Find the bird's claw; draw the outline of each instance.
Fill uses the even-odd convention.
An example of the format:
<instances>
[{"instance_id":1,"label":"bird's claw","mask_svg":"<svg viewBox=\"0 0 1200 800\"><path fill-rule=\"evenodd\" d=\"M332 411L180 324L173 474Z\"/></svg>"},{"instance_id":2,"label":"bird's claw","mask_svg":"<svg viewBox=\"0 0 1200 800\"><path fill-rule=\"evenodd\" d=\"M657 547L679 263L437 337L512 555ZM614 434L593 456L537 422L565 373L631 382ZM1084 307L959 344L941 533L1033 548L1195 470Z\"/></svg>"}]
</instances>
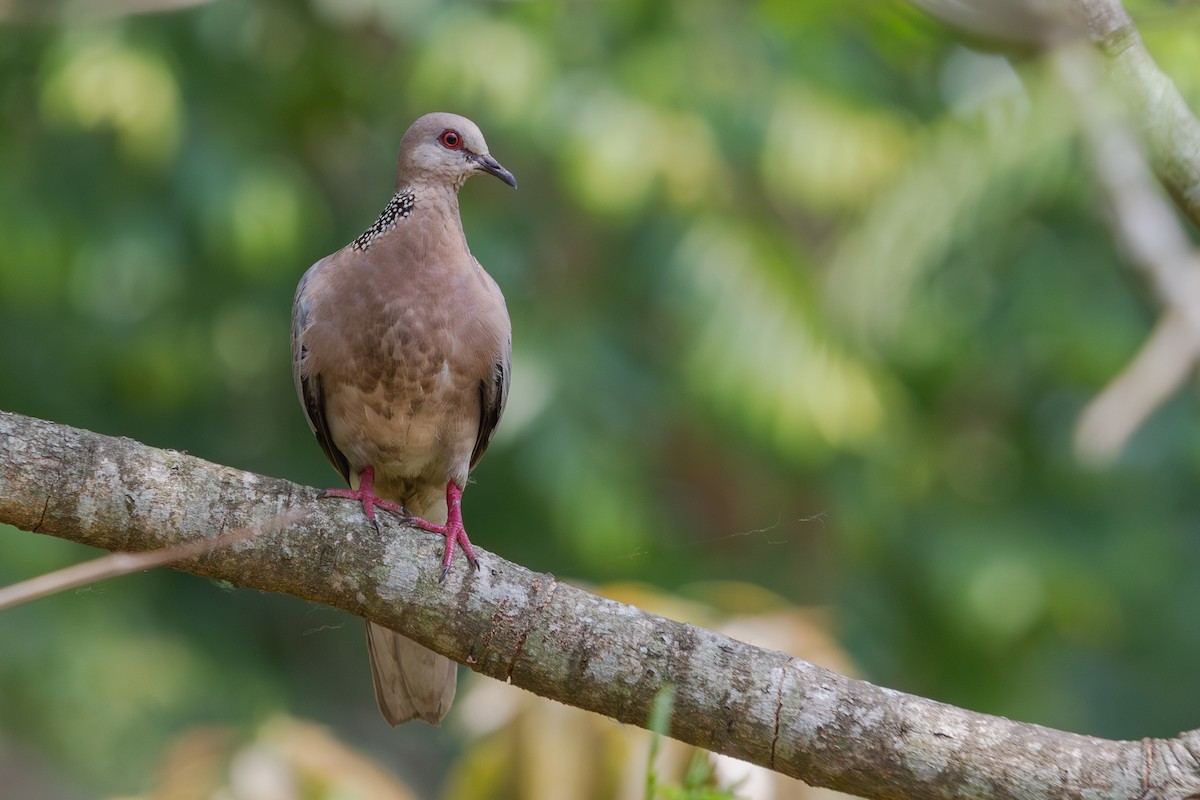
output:
<instances>
[{"instance_id":1,"label":"bird's claw","mask_svg":"<svg viewBox=\"0 0 1200 800\"><path fill-rule=\"evenodd\" d=\"M360 474L359 489L326 489L318 493L318 499L334 498L349 499L360 503L365 517L371 522L377 533L382 532L375 511L378 509L389 512L403 519L410 519L412 515L405 506L379 497L373 492L374 472L373 468L368 468Z\"/></svg>"},{"instance_id":2,"label":"bird's claw","mask_svg":"<svg viewBox=\"0 0 1200 800\"><path fill-rule=\"evenodd\" d=\"M368 466L359 476L359 489L327 489L319 492L318 499L334 497L353 500L361 504L363 513L373 526L377 534L382 533L375 510L386 511L398 517L407 524L442 536L447 540L438 582L445 583L456 551L460 545L471 567L478 573L481 568L462 523L461 510L461 490L451 481L447 487L447 521L442 524L431 523L416 516L404 505L381 498L373 492L374 469Z\"/></svg>"},{"instance_id":3,"label":"bird's claw","mask_svg":"<svg viewBox=\"0 0 1200 800\"><path fill-rule=\"evenodd\" d=\"M438 580L439 584L444 584L448 575L450 568L450 564L445 564L441 569ZM469 557L469 564L477 574L482 570L478 559L472 556L473 557Z\"/></svg>"},{"instance_id":4,"label":"bird's claw","mask_svg":"<svg viewBox=\"0 0 1200 800\"><path fill-rule=\"evenodd\" d=\"M480 567L476 556L460 520L452 521L445 524L432 523L416 517L407 520L409 524L432 533L443 536L445 540L445 548L438 583L444 583L452 564L455 551L461 547L470 565L478 572Z\"/></svg>"}]
</instances>

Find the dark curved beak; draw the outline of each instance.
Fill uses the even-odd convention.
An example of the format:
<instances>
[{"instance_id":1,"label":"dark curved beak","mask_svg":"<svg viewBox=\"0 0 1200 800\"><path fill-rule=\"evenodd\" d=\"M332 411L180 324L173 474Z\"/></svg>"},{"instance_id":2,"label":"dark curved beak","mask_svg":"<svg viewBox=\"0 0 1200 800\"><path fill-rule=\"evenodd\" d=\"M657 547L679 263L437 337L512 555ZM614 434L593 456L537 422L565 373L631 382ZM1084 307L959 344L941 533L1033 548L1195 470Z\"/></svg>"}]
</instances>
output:
<instances>
[{"instance_id":1,"label":"dark curved beak","mask_svg":"<svg viewBox=\"0 0 1200 800\"><path fill-rule=\"evenodd\" d=\"M487 173L496 177L513 188L517 187L517 179L495 159L490 154L480 155L471 154L470 158L476 163L479 170Z\"/></svg>"}]
</instances>

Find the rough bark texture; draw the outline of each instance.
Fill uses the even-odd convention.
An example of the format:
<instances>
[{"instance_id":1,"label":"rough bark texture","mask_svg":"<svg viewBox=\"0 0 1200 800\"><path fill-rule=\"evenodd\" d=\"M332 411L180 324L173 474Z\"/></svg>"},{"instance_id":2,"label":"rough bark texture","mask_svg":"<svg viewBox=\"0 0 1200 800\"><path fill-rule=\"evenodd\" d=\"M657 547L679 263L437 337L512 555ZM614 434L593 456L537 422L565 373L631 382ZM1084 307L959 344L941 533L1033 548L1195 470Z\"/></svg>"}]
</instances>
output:
<instances>
[{"instance_id":1,"label":"rough bark texture","mask_svg":"<svg viewBox=\"0 0 1200 800\"><path fill-rule=\"evenodd\" d=\"M0 522L108 549L138 551L208 537L242 525L262 526L259 536L176 566L186 572L328 604L386 625L477 671L553 699L639 726L646 723L654 695L667 682L677 687L670 734L683 741L760 764L817 785L877 798L1179 798L1200 795L1200 731L1166 741L1120 742L1097 739L979 714L851 679L796 659L602 598L480 550L481 572L457 566L443 586L437 583L441 539L388 520L378 536L352 504L318 501L314 489L213 464L179 453L0 411ZM291 511L301 520L280 529L279 518Z\"/></svg>"}]
</instances>

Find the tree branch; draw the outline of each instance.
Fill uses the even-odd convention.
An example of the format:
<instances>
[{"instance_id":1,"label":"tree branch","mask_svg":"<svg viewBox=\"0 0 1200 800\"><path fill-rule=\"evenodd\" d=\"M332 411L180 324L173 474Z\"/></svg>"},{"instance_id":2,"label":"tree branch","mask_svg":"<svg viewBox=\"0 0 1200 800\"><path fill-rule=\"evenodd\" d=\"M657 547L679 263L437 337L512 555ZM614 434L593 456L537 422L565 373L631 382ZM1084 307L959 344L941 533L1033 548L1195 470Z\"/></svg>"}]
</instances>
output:
<instances>
[{"instance_id":1,"label":"tree branch","mask_svg":"<svg viewBox=\"0 0 1200 800\"><path fill-rule=\"evenodd\" d=\"M1134 107L1133 118L1149 146L1154 171L1185 214L1195 225L1200 226L1200 124L1169 77L1158 68L1121 0L1012 0L1003 3L990 0L907 0L910 4L967 36L1044 51L1069 43L1075 37L1086 36L1104 56L1110 73Z\"/></svg>"},{"instance_id":2,"label":"tree branch","mask_svg":"<svg viewBox=\"0 0 1200 800\"><path fill-rule=\"evenodd\" d=\"M1108 101L1107 88L1097 77L1100 70L1090 49L1061 47L1049 54L1050 65L1070 96L1080 122L1081 136L1092 161L1096 178L1111 209L1109 228L1131 265L1143 273L1166 309L1155 330L1134 360L1084 409L1076 429L1076 451L1084 460L1098 464L1111 462L1146 419L1190 377L1200 353L1200 257L1174 210L1155 183L1138 140L1126 120Z\"/></svg>"},{"instance_id":3,"label":"tree branch","mask_svg":"<svg viewBox=\"0 0 1200 800\"><path fill-rule=\"evenodd\" d=\"M1131 263L1147 277L1166 309L1153 334L1130 364L1082 413L1075 432L1076 454L1095 465L1111 462L1148 417L1192 375L1200 355L1200 256L1171 207L1160 196L1149 175L1151 168L1184 215L1200 226L1200 124L1172 82L1156 65L1121 0L1021 0L1000 4L985 0L908 0L911 4L968 36L992 35L995 40L1039 48L1072 100L1099 183L1112 209L1110 228ZM1097 78L1102 68L1090 50L1104 54L1103 63L1129 106L1120 113L1108 102L1107 86ZM1084 37L1094 46L1086 51L1073 45ZM1133 127L1148 146L1148 160Z\"/></svg>"},{"instance_id":4,"label":"tree branch","mask_svg":"<svg viewBox=\"0 0 1200 800\"><path fill-rule=\"evenodd\" d=\"M1160 70L1147 50L1130 16L1119 0L1068 0L1085 18L1089 37L1106 57L1111 73L1124 90L1135 111L1133 116L1148 144L1154 170L1181 209L1195 225L1200 226L1200 124L1169 77Z\"/></svg>"},{"instance_id":5,"label":"tree branch","mask_svg":"<svg viewBox=\"0 0 1200 800\"><path fill-rule=\"evenodd\" d=\"M437 583L441 540L388 520L381 538L349 503L318 503L316 490L210 463L188 455L0 411L0 522L111 550L142 551L210 539L232 528L262 529L262 534L174 565L186 572L331 605L390 627L483 674L562 702L643 727L657 692L668 683L676 687L670 734L682 741L759 764L818 785L876 798L1082 798L1183 797L1200 792L1200 730L1170 740L1108 741L988 716L871 685L796 659L613 602L480 551L481 572L455 568L444 585Z\"/></svg>"}]
</instances>

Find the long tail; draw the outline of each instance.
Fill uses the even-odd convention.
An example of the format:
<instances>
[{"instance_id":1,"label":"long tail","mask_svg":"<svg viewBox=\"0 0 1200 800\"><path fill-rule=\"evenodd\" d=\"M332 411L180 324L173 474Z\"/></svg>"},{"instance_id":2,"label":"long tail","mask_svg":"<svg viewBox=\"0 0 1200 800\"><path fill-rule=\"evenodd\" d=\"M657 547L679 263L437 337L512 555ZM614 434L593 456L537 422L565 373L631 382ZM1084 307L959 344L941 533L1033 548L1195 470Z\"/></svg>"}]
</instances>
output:
<instances>
[{"instance_id":1,"label":"long tail","mask_svg":"<svg viewBox=\"0 0 1200 800\"><path fill-rule=\"evenodd\" d=\"M368 650L376 698L381 714L393 726L415 719L438 726L453 703L456 690L457 666L454 662L395 632L371 622L366 622Z\"/></svg>"},{"instance_id":2,"label":"long tail","mask_svg":"<svg viewBox=\"0 0 1200 800\"><path fill-rule=\"evenodd\" d=\"M435 726L439 724L451 707L456 693L457 664L408 638L372 622L366 622L368 653L377 703L382 716L393 726L417 719ZM440 500L430 508L409 508L417 515L432 522L443 522L446 517L446 501Z\"/></svg>"}]
</instances>

